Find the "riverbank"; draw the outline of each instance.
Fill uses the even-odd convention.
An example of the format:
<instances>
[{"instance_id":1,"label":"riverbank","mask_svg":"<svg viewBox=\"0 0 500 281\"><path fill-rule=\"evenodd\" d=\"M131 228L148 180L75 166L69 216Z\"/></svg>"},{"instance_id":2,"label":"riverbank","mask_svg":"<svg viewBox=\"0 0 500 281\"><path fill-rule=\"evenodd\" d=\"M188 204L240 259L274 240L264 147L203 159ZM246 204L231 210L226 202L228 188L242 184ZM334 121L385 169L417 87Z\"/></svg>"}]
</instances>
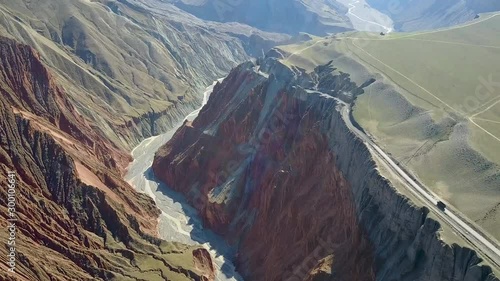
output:
<instances>
[{"instance_id":1,"label":"riverbank","mask_svg":"<svg viewBox=\"0 0 500 281\"><path fill-rule=\"evenodd\" d=\"M207 249L211 254L218 272L217 271L216 281L241 281L243 280L235 270L234 265L230 262L231 258L234 254L233 249L220 237L211 231L203 228L202 222L196 211L188 204L183 195L173 191L156 179L151 168L155 154L159 147L168 142L173 135L183 122L181 122L165 133L161 135L149 138L143 141L131 152L134 160L129 167L125 179L128 182L138 191L149 195L155 202L162 213L159 219L159 232L162 239L169 241L174 241L184 243L190 245L201 245ZM191 121L195 119L203 106L207 103L209 97L217 81L216 81L204 91L203 103L201 107L187 115L184 121Z\"/></svg>"}]
</instances>

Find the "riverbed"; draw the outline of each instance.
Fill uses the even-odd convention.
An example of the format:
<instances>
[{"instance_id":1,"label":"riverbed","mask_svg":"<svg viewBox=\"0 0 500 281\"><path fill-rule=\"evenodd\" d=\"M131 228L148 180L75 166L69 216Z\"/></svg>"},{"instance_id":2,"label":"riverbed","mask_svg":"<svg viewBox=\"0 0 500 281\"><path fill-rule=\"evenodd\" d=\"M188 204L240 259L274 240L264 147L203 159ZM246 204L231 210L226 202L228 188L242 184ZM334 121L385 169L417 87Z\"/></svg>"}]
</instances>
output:
<instances>
[{"instance_id":1,"label":"riverbed","mask_svg":"<svg viewBox=\"0 0 500 281\"><path fill-rule=\"evenodd\" d=\"M339 2L348 7L347 15L351 21L353 25L354 29L359 31L382 32L388 33L392 32L394 27L392 19L387 15L369 6L366 0L339 0Z\"/></svg>"},{"instance_id":2,"label":"riverbed","mask_svg":"<svg viewBox=\"0 0 500 281\"><path fill-rule=\"evenodd\" d=\"M180 123L167 132L161 135L152 137L144 140L132 151L133 161L128 168L125 178L137 191L149 195L156 203L162 213L159 219L159 229L160 237L165 240L179 242L191 245L199 245L209 250L214 260L214 265L217 270L216 281L243 281L242 277L235 271L235 267L230 260L234 255L234 250L219 236L207 229L203 228L202 221L195 209L188 204L186 198L181 194L174 191L156 179L151 168L156 151L164 144L169 141L183 122L178 122ZM202 106L185 117L184 121L187 120L192 121L197 117L202 107L206 104L211 93L217 81L215 81L211 86L207 87L203 95L203 99Z\"/></svg>"}]
</instances>

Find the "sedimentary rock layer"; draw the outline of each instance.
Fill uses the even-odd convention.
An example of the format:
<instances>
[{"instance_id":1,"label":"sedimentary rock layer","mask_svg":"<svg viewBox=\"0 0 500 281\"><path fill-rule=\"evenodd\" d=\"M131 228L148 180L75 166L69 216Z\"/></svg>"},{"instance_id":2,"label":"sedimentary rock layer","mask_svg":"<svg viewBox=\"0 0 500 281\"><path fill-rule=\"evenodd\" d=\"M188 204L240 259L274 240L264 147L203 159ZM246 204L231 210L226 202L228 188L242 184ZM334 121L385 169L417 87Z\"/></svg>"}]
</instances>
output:
<instances>
[{"instance_id":1,"label":"sedimentary rock layer","mask_svg":"<svg viewBox=\"0 0 500 281\"><path fill-rule=\"evenodd\" d=\"M129 151L143 139L167 131L187 114L197 108L201 102L198 93L214 80L223 76L234 66L249 58L246 50L254 48L260 53L265 48L286 37L262 32L247 26L231 26L204 22L162 1L109 0L85 1L42 0L35 3L31 1L0 1L0 35L7 36L35 48L58 82L63 87L77 110L94 124L94 129L101 131L109 140Z\"/></svg>"},{"instance_id":2,"label":"sedimentary rock layer","mask_svg":"<svg viewBox=\"0 0 500 281\"><path fill-rule=\"evenodd\" d=\"M7 210L7 196L0 196L2 229L7 229L7 219L16 219L15 251L16 255L15 274L7 272L8 248L0 248L1 280L174 280L213 280L213 269L209 255L205 250L178 244L167 243L157 238L157 219L160 212L146 195L138 194L120 178L129 159L128 155L98 133L75 109L67 97L67 93L58 85L50 72L41 61L39 54L30 47L16 43L12 40L0 37L0 183L7 185L8 172L13 172L15 181L14 185L15 211ZM0 238L6 242L10 233L1 230Z\"/></svg>"},{"instance_id":3,"label":"sedimentary rock layer","mask_svg":"<svg viewBox=\"0 0 500 281\"><path fill-rule=\"evenodd\" d=\"M207 104L193 122L186 122L170 141L158 151L153 166L156 176L169 186L185 194L202 215L207 226L222 234L240 249L236 259L239 271L248 280L426 280L496 280L489 267L480 265L481 259L472 251L458 245L448 245L439 238L439 223L428 217L427 208L419 208L395 190L391 183L380 175L370 153L363 143L350 132L337 109L340 102L332 97L349 101L352 96L345 96L345 90L362 95L362 87L374 82L369 80L360 86L355 86L346 74L337 75L321 73L326 66L317 69L309 75L296 68L290 69L271 57L256 64L246 63L239 66L220 84L216 86ZM321 89L323 93L303 88Z\"/></svg>"}]
</instances>

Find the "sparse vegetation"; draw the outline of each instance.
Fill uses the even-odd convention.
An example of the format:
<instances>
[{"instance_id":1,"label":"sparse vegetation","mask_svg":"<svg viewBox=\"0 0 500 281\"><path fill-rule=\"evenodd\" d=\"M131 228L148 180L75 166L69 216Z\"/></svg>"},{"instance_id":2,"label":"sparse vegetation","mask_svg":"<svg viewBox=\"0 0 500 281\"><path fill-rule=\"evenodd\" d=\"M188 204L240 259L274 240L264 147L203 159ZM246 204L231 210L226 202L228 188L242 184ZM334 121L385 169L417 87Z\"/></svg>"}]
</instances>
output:
<instances>
[{"instance_id":1,"label":"sparse vegetation","mask_svg":"<svg viewBox=\"0 0 500 281\"><path fill-rule=\"evenodd\" d=\"M497 223L500 213L494 209L500 201L500 152L500 72L498 66L500 62L500 40L498 36L500 24L500 15L488 14L462 26L432 32L410 33L390 33L383 37L376 33L357 32L345 33L334 37L317 39L304 45L292 45L279 47L289 55L282 61L289 65L297 65L310 71L313 66L334 60L333 66L339 70L349 73L354 81L362 81L371 75L378 81L366 89L365 94L358 97L354 109L354 118L389 152L399 161L417 174L424 183L494 235L500 238L500 230ZM322 42L330 42L326 47Z\"/></svg>"}]
</instances>

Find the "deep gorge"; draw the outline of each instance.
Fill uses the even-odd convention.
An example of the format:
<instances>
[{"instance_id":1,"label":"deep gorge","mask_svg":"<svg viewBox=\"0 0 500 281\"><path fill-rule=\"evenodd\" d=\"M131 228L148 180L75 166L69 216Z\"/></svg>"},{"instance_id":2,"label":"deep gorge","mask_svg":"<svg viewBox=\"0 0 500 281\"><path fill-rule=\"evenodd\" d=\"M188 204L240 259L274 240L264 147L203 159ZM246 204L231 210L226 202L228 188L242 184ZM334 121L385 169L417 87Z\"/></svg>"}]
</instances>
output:
<instances>
[{"instance_id":1,"label":"deep gorge","mask_svg":"<svg viewBox=\"0 0 500 281\"><path fill-rule=\"evenodd\" d=\"M238 247L237 268L246 280L486 280L497 280L473 251L456 245L448 245L439 238L439 223L427 216L429 210L417 206L395 190L391 183L380 175L368 149L346 126L338 110L339 103L333 96L340 93L320 94L303 89L315 83L309 74L288 68L272 57L259 65L245 63L234 69L222 83L216 86L210 100L193 122L186 122L175 134L171 140L158 151L153 164L155 175L173 189L185 194L192 205L200 212L205 224ZM337 82L350 84L349 78Z\"/></svg>"}]
</instances>

